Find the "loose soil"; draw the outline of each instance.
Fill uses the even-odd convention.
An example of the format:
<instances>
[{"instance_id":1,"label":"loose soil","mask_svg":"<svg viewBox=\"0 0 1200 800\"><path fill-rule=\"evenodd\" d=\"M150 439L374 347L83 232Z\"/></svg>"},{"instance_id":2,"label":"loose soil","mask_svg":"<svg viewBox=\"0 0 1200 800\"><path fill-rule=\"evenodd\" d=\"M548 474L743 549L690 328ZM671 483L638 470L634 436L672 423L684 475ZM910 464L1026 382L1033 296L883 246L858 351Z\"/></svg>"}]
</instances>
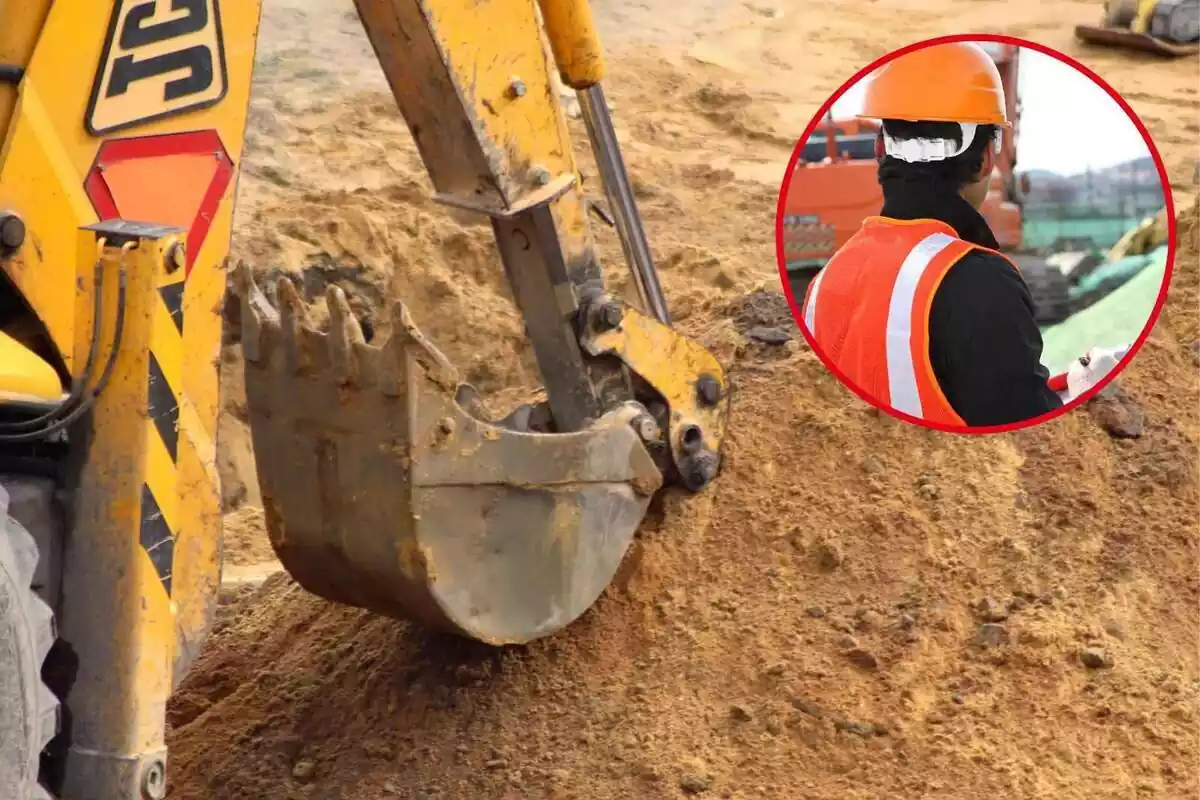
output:
<instances>
[{"instance_id":1,"label":"loose soil","mask_svg":"<svg viewBox=\"0 0 1200 800\"><path fill-rule=\"evenodd\" d=\"M1197 446L1200 442L1200 206L1191 198L1200 123L1196 64L1079 46L1069 28L1099 16L1099 2L1001 1L671 3L596 0L611 59L608 91L676 324L719 355L737 387L723 473L697 497L670 494L640 535L622 579L573 627L528 647L492 650L316 599L279 574L231 589L211 641L169 705L172 800L376 800L380 798L1054 798L1185 798L1200 781L1197 538ZM1014 32L1076 55L1126 95L1161 147L1183 220L1170 302L1145 348L1107 396L1068 417L1013 435L956 438L917 430L867 408L836 382L801 342L778 290L772 229L779 181L795 138L827 95L867 61L921 37L967 30ZM296 273L310 298L337 282L386 336L386 299L397 296L489 401L500 406L540 383L486 225L450 214L428 200L428 182L348 2L285 0L266 4L233 251L266 275ZM223 365L227 401L220 434L228 562L244 572L272 559L262 526L233 326ZM615 284L624 283L616 237L601 229L600 249ZM581 125L574 124L586 184L596 185Z\"/></svg>"}]
</instances>

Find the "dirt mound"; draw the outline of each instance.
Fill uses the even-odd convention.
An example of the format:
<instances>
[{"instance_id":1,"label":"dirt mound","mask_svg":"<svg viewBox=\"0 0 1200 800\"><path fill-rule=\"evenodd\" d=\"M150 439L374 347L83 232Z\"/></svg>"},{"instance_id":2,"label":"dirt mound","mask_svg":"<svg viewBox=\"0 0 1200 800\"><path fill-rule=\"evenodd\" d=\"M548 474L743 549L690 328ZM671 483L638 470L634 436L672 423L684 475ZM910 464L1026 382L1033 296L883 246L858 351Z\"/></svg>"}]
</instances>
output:
<instances>
[{"instance_id":1,"label":"dirt mound","mask_svg":"<svg viewBox=\"0 0 1200 800\"><path fill-rule=\"evenodd\" d=\"M869 59L956 20L957 29L1009 29L1082 55L1130 98L1159 138L1178 191L1190 186L1195 134L1194 68L1072 47L1062 21L1079 17L1078 2L1027 3L926 1L918 12L894 2L843 4L836 11L757 1L721 30L722 49L666 29L654 4L595 3L611 45L623 29L649 30L661 50L627 46L612 63L617 123L674 318L726 363L737 391L724 471L700 497L669 496L641 533L620 580L582 620L551 640L498 652L311 598L282 575L229 592L212 640L169 705L172 800L729 797L734 798L1109 798L1186 796L1199 779L1195 713L1200 688L1195 455L1200 439L1200 203L1183 215L1171 301L1149 342L1113 392L1081 412L1035 430L995 437L953 437L918 431L867 408L836 382L801 342L778 292L772 233L778 179L795 136L827 93ZM328 282L342 286L368 316L390 295L406 300L420 325L491 401L500 406L539 382L487 228L431 204L420 164L352 16L308 0L281 0L265 10L260 80L241 182L234 252L268 276L289 275L317 302ZM224 353L221 447L230 564L254 566L271 555L261 527L235 347ZM604 263L621 261L615 235L598 232ZM685 4L710 29L722 3ZM576 123L585 183L597 181Z\"/></svg>"},{"instance_id":2,"label":"dirt mound","mask_svg":"<svg viewBox=\"0 0 1200 800\"><path fill-rule=\"evenodd\" d=\"M224 517L223 526L225 553L224 564L229 565L251 565L264 563L276 559L267 537L263 509L250 505L245 505Z\"/></svg>"},{"instance_id":3,"label":"dirt mound","mask_svg":"<svg viewBox=\"0 0 1200 800\"><path fill-rule=\"evenodd\" d=\"M1139 439L1113 439L1093 415L1080 413L1033 430L1001 437L948 437L915 430L854 402L807 349L795 347L783 358L742 346L733 368L740 419L772 422L733 426L725 471L711 491L695 498L667 497L665 521L644 530L632 555L637 567L568 633L528 647L494 651L320 601L279 576L233 607L171 705L174 798L629 797L707 794L722 797L1083 797L1182 796L1195 784L1196 606L1197 403L1194 357L1197 207L1187 217L1176 279L1181 294L1120 384L1146 421ZM744 306L766 305L757 293Z\"/></svg>"}]
</instances>

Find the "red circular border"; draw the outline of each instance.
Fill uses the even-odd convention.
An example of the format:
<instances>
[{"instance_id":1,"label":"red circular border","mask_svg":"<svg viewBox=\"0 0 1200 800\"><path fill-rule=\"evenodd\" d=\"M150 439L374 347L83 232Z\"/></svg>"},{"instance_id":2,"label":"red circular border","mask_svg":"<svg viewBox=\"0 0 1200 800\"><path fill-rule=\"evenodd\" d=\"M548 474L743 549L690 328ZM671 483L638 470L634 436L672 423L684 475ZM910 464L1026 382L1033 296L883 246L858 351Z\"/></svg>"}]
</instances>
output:
<instances>
[{"instance_id":1,"label":"red circular border","mask_svg":"<svg viewBox=\"0 0 1200 800\"><path fill-rule=\"evenodd\" d=\"M859 70L832 94L820 107L797 142L789 161L780 189L775 224L776 256L782 287L794 319L805 340L829 370L862 400L895 418L929 429L961 434L987 434L1020 430L1057 418L1079 407L1097 394L1124 370L1140 350L1153 328L1166 301L1175 261L1177 238L1175 207L1164 162L1146 127L1129 105L1110 85L1089 68L1067 55L1035 42L1011 36L994 34L958 34L922 40L887 54ZM848 90L880 66L904 54L933 45L961 41L996 42L1038 51L1074 68L1107 92L1134 123L1149 149L1164 190L1168 229L1168 251L1164 280L1153 309L1141 333L1120 365L1096 385L1060 408L1021 422L1003 425L964 427L928 422L880 403L869 396L832 365L803 324L798 302L791 289L786 267L783 224L789 187L804 144L835 102Z\"/></svg>"}]
</instances>

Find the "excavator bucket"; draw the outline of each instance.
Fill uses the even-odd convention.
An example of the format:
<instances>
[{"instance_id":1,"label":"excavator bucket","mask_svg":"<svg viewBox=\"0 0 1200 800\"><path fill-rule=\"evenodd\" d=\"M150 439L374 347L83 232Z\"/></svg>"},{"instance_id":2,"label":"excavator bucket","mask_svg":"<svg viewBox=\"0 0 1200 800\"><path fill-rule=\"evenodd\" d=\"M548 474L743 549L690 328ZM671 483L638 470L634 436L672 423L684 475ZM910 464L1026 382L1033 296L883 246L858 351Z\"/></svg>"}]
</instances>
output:
<instances>
[{"instance_id":1,"label":"excavator bucket","mask_svg":"<svg viewBox=\"0 0 1200 800\"><path fill-rule=\"evenodd\" d=\"M394 302L387 341L368 343L340 288L327 291L328 325L316 326L292 282L280 279L271 298L258 289L247 265L236 270L234 290L240 295L247 408L269 538L283 566L305 589L327 599L418 622L494 645L526 642L561 630L593 605L614 576L656 492L666 484L701 492L717 476L730 396L729 382L713 354L672 328L601 85L603 59L586 4L505 0L463 6L450 0L356 0L356 6L431 179L437 203L488 217L515 306L520 312L545 389L546 403L522 406L503 419L491 419L474 389L460 381L453 366L415 327L403 303ZM607 292L588 224L587 208L561 107L549 87L553 66L577 94L617 230L645 312L621 303Z\"/></svg>"},{"instance_id":2,"label":"excavator bucket","mask_svg":"<svg viewBox=\"0 0 1200 800\"><path fill-rule=\"evenodd\" d=\"M460 383L452 365L415 327L403 303L393 304L391 336L381 346L366 342L341 290L332 286L327 293L329 325L318 331L293 285L285 278L277 282L275 304L266 298L244 266L235 273L235 291L240 295L247 402L270 540L284 567L304 588L323 597L498 645L524 642L559 631L591 606L612 578L663 478L643 441L646 417L638 403L619 405L580 432L539 433L488 420L469 385Z\"/></svg>"}]
</instances>

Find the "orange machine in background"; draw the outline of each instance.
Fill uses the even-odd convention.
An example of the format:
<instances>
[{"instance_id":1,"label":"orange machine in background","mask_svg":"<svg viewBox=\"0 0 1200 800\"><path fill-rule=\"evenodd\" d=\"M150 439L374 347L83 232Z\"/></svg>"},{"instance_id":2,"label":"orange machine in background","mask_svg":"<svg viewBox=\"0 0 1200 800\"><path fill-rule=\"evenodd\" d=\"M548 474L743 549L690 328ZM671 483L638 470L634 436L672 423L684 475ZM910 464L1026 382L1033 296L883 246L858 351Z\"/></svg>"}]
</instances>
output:
<instances>
[{"instance_id":1,"label":"orange machine in background","mask_svg":"<svg viewBox=\"0 0 1200 800\"><path fill-rule=\"evenodd\" d=\"M878 182L876 144L881 124L868 119L829 119L816 127L805 142L789 185L783 224L784 252L791 285L797 301L801 301L809 282L833 254L857 231L866 217L878 214L884 201ZM1011 129L1004 129L988 195L981 210L1004 250L1015 251L1022 248L1022 215L1019 196L1028 190L1027 182L1018 190L1015 168L1020 109L1017 87L1019 56L1016 46L993 42L979 42L997 63L1005 92L1008 119L1013 122Z\"/></svg>"}]
</instances>

